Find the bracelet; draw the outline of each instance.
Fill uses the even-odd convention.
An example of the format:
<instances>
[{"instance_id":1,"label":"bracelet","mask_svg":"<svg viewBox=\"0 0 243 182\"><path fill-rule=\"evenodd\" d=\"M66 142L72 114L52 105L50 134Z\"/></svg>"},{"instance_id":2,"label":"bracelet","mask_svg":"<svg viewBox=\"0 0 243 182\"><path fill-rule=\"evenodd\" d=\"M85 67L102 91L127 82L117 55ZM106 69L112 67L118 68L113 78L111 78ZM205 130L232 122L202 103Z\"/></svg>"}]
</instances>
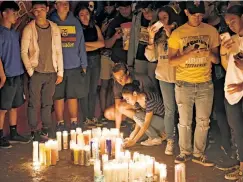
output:
<instances>
[{"instance_id":1,"label":"bracelet","mask_svg":"<svg viewBox=\"0 0 243 182\"><path fill-rule=\"evenodd\" d=\"M220 56L226 56L228 54L226 53L224 54L220 54Z\"/></svg>"}]
</instances>

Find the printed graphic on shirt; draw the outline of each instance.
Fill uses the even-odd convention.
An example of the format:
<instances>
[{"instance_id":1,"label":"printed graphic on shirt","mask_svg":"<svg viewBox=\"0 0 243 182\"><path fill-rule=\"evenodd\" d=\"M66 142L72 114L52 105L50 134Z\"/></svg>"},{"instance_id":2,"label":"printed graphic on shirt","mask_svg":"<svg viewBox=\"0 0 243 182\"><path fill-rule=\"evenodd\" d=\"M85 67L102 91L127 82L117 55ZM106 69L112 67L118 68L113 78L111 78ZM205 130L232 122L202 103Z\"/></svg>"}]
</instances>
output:
<instances>
[{"instance_id":1,"label":"printed graphic on shirt","mask_svg":"<svg viewBox=\"0 0 243 182\"><path fill-rule=\"evenodd\" d=\"M142 44L147 45L149 41L149 36L148 32L147 27L143 27L141 26L139 38L139 43Z\"/></svg>"},{"instance_id":2,"label":"printed graphic on shirt","mask_svg":"<svg viewBox=\"0 0 243 182\"><path fill-rule=\"evenodd\" d=\"M62 47L65 48L73 48L76 41L76 27L74 26L59 26L61 33Z\"/></svg>"},{"instance_id":3,"label":"printed graphic on shirt","mask_svg":"<svg viewBox=\"0 0 243 182\"><path fill-rule=\"evenodd\" d=\"M166 41L164 41L160 43L161 48L162 46L160 57L161 60L165 60L168 61L168 42Z\"/></svg>"},{"instance_id":4,"label":"printed graphic on shirt","mask_svg":"<svg viewBox=\"0 0 243 182\"><path fill-rule=\"evenodd\" d=\"M131 22L126 22L128 23L122 23L121 26L122 31L123 35L123 48L124 50L128 50L129 46L130 32L132 24Z\"/></svg>"},{"instance_id":5,"label":"printed graphic on shirt","mask_svg":"<svg viewBox=\"0 0 243 182\"><path fill-rule=\"evenodd\" d=\"M209 47L209 42L210 40L209 35L202 35L198 36L190 36L182 38L183 52L186 51L186 52L193 49L208 49ZM200 57L194 56L196 57L192 57L187 60L185 64L185 68L189 68L206 67L207 65L207 61L208 63L207 57Z\"/></svg>"}]
</instances>

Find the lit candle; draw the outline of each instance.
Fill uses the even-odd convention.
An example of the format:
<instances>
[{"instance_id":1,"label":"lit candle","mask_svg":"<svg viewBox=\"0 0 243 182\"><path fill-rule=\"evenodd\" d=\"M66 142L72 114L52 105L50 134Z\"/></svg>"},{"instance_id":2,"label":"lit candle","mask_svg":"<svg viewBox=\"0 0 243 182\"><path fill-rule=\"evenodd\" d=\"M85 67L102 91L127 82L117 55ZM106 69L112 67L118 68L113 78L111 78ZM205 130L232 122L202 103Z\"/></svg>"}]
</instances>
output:
<instances>
[{"instance_id":1,"label":"lit candle","mask_svg":"<svg viewBox=\"0 0 243 182\"><path fill-rule=\"evenodd\" d=\"M98 144L98 140L94 138L92 141L92 146L91 144L92 152L92 157L93 161L96 161L94 160L99 159L99 151Z\"/></svg>"},{"instance_id":2,"label":"lit candle","mask_svg":"<svg viewBox=\"0 0 243 182\"><path fill-rule=\"evenodd\" d=\"M56 140L54 140L53 143L55 150L57 158L57 161L59 161L59 154L58 145L58 141Z\"/></svg>"},{"instance_id":3,"label":"lit candle","mask_svg":"<svg viewBox=\"0 0 243 182\"><path fill-rule=\"evenodd\" d=\"M122 139L120 138L116 138L115 149L115 158L117 159L119 155L120 151L121 153L122 143Z\"/></svg>"},{"instance_id":4,"label":"lit candle","mask_svg":"<svg viewBox=\"0 0 243 182\"><path fill-rule=\"evenodd\" d=\"M167 174L166 164L160 164L159 169L160 167L160 182L166 182Z\"/></svg>"},{"instance_id":5,"label":"lit candle","mask_svg":"<svg viewBox=\"0 0 243 182\"><path fill-rule=\"evenodd\" d=\"M77 129L76 127L76 133L82 133L82 129L78 127Z\"/></svg>"},{"instance_id":6,"label":"lit candle","mask_svg":"<svg viewBox=\"0 0 243 182\"><path fill-rule=\"evenodd\" d=\"M102 157L102 167L104 171L104 167L105 163L109 162L108 161L108 155L107 154L103 154Z\"/></svg>"},{"instance_id":7,"label":"lit candle","mask_svg":"<svg viewBox=\"0 0 243 182\"><path fill-rule=\"evenodd\" d=\"M50 143L51 157L51 165L56 165L57 161L57 155L55 143L53 140L50 140L49 143Z\"/></svg>"},{"instance_id":8,"label":"lit candle","mask_svg":"<svg viewBox=\"0 0 243 182\"><path fill-rule=\"evenodd\" d=\"M89 138L89 134L86 130L85 132L83 132L84 143L85 145L89 145L90 141Z\"/></svg>"},{"instance_id":9,"label":"lit candle","mask_svg":"<svg viewBox=\"0 0 243 182\"><path fill-rule=\"evenodd\" d=\"M45 153L46 155L45 160L46 158L45 164L46 166L50 166L51 164L51 147L49 142L46 142L45 145Z\"/></svg>"},{"instance_id":10,"label":"lit candle","mask_svg":"<svg viewBox=\"0 0 243 182\"><path fill-rule=\"evenodd\" d=\"M112 151L112 143L110 139L108 137L106 140L106 151L109 157L111 157Z\"/></svg>"},{"instance_id":11,"label":"lit candle","mask_svg":"<svg viewBox=\"0 0 243 182\"><path fill-rule=\"evenodd\" d=\"M106 153L105 148L106 150L106 141L103 135L100 139L100 151L101 155L102 155Z\"/></svg>"},{"instance_id":12,"label":"lit candle","mask_svg":"<svg viewBox=\"0 0 243 182\"><path fill-rule=\"evenodd\" d=\"M39 162L38 155L38 141L34 141L33 144L33 163L38 163Z\"/></svg>"},{"instance_id":13,"label":"lit candle","mask_svg":"<svg viewBox=\"0 0 243 182\"><path fill-rule=\"evenodd\" d=\"M74 163L75 165L79 164L79 155L80 149L76 144L73 149L74 159Z\"/></svg>"},{"instance_id":14,"label":"lit candle","mask_svg":"<svg viewBox=\"0 0 243 182\"><path fill-rule=\"evenodd\" d=\"M63 149L68 149L68 132L67 131L63 131Z\"/></svg>"},{"instance_id":15,"label":"lit candle","mask_svg":"<svg viewBox=\"0 0 243 182\"><path fill-rule=\"evenodd\" d=\"M71 130L70 132L71 138L71 140L75 142L76 144L76 131L75 130Z\"/></svg>"},{"instance_id":16,"label":"lit candle","mask_svg":"<svg viewBox=\"0 0 243 182\"><path fill-rule=\"evenodd\" d=\"M185 164L183 163L175 165L175 182L185 182L186 180L185 168Z\"/></svg>"},{"instance_id":17,"label":"lit candle","mask_svg":"<svg viewBox=\"0 0 243 182\"><path fill-rule=\"evenodd\" d=\"M94 174L95 176L100 175L101 169L101 164L100 160L95 160L94 163Z\"/></svg>"},{"instance_id":18,"label":"lit candle","mask_svg":"<svg viewBox=\"0 0 243 182\"><path fill-rule=\"evenodd\" d=\"M85 144L84 145L84 140L83 133L78 133L77 136L77 144L80 146L84 146Z\"/></svg>"},{"instance_id":19,"label":"lit candle","mask_svg":"<svg viewBox=\"0 0 243 182\"><path fill-rule=\"evenodd\" d=\"M44 165L45 163L45 144L44 143L40 143L39 146L39 161L41 165Z\"/></svg>"},{"instance_id":20,"label":"lit candle","mask_svg":"<svg viewBox=\"0 0 243 182\"><path fill-rule=\"evenodd\" d=\"M80 165L84 166L85 164L85 154L84 147L81 147L79 153L79 165Z\"/></svg>"},{"instance_id":21,"label":"lit candle","mask_svg":"<svg viewBox=\"0 0 243 182\"><path fill-rule=\"evenodd\" d=\"M74 160L74 146L77 144L75 142L71 140L70 143L71 159L72 163Z\"/></svg>"},{"instance_id":22,"label":"lit candle","mask_svg":"<svg viewBox=\"0 0 243 182\"><path fill-rule=\"evenodd\" d=\"M85 166L90 166L90 147L88 144L86 147L85 145L84 152L84 160Z\"/></svg>"},{"instance_id":23,"label":"lit candle","mask_svg":"<svg viewBox=\"0 0 243 182\"><path fill-rule=\"evenodd\" d=\"M62 149L62 134L59 130L57 133L56 131L56 135L58 144L58 151L61 151Z\"/></svg>"}]
</instances>

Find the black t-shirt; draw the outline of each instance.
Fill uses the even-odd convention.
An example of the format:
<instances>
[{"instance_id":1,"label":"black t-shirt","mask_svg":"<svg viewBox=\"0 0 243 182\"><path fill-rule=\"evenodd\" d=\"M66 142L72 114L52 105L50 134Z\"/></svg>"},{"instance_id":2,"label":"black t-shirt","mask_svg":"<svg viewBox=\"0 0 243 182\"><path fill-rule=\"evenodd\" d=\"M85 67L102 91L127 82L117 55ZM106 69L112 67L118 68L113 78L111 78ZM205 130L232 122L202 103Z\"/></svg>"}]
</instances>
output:
<instances>
[{"instance_id":1,"label":"black t-shirt","mask_svg":"<svg viewBox=\"0 0 243 182\"><path fill-rule=\"evenodd\" d=\"M126 52L123 48L123 42L122 38L117 40L116 41L112 48L111 60L116 63L121 62L126 64L127 62L127 50ZM133 20L124 17L120 14L114 18L110 24L107 30L105 39L110 39L116 32L116 28L120 28L121 24L124 23L130 22Z\"/></svg>"},{"instance_id":2,"label":"black t-shirt","mask_svg":"<svg viewBox=\"0 0 243 182\"><path fill-rule=\"evenodd\" d=\"M141 26L140 30L139 41L136 57L136 59L140 60L144 60L147 61L147 59L144 54L145 53L145 49L148 44L149 35L148 34L147 28L149 25L150 21L145 19L143 15L142 14L141 21Z\"/></svg>"},{"instance_id":3,"label":"black t-shirt","mask_svg":"<svg viewBox=\"0 0 243 182\"><path fill-rule=\"evenodd\" d=\"M95 26L89 27L91 26L83 26L83 31L85 42L94 42L98 40L98 34L97 30ZM100 53L100 49L99 49L92 51L88 51L87 54L89 56L95 55Z\"/></svg>"}]
</instances>

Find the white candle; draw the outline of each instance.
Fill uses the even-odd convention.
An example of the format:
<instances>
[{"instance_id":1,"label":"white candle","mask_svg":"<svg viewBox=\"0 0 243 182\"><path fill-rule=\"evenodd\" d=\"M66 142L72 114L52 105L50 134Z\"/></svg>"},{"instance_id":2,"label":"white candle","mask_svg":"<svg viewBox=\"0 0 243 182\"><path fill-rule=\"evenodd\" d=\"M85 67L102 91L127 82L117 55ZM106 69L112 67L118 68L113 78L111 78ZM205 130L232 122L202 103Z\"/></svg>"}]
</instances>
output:
<instances>
[{"instance_id":1,"label":"white candle","mask_svg":"<svg viewBox=\"0 0 243 182\"><path fill-rule=\"evenodd\" d=\"M68 149L68 132L67 131L63 131L63 149Z\"/></svg>"},{"instance_id":2,"label":"white candle","mask_svg":"<svg viewBox=\"0 0 243 182\"><path fill-rule=\"evenodd\" d=\"M186 164L183 163L175 165L175 182L186 182L185 166L185 165Z\"/></svg>"},{"instance_id":3,"label":"white candle","mask_svg":"<svg viewBox=\"0 0 243 182\"><path fill-rule=\"evenodd\" d=\"M167 175L167 171L166 166L165 164L160 164L160 168L159 166L160 170L160 182L166 182Z\"/></svg>"},{"instance_id":4,"label":"white candle","mask_svg":"<svg viewBox=\"0 0 243 182\"><path fill-rule=\"evenodd\" d=\"M75 130L71 130L70 132L71 138L71 140L75 142L76 144L76 131Z\"/></svg>"},{"instance_id":5,"label":"white candle","mask_svg":"<svg viewBox=\"0 0 243 182\"><path fill-rule=\"evenodd\" d=\"M34 163L38 163L39 162L38 155L38 144L39 146L38 141L34 141L33 144L33 161Z\"/></svg>"},{"instance_id":6,"label":"white candle","mask_svg":"<svg viewBox=\"0 0 243 182\"><path fill-rule=\"evenodd\" d=\"M84 147L85 143L84 145L84 140L83 133L78 133L77 138L77 144L82 147Z\"/></svg>"},{"instance_id":7,"label":"white candle","mask_svg":"<svg viewBox=\"0 0 243 182\"><path fill-rule=\"evenodd\" d=\"M101 164L100 160L95 160L94 163L94 174L95 176L100 174L101 170Z\"/></svg>"},{"instance_id":8,"label":"white candle","mask_svg":"<svg viewBox=\"0 0 243 182\"><path fill-rule=\"evenodd\" d=\"M122 142L121 138L116 138L115 149L115 158L118 159L119 155L120 151L121 153L122 146Z\"/></svg>"},{"instance_id":9,"label":"white candle","mask_svg":"<svg viewBox=\"0 0 243 182\"><path fill-rule=\"evenodd\" d=\"M82 133L82 129L78 127L77 129L76 127L76 133Z\"/></svg>"},{"instance_id":10,"label":"white candle","mask_svg":"<svg viewBox=\"0 0 243 182\"><path fill-rule=\"evenodd\" d=\"M56 132L56 134L58 145L58 151L61 151L62 149L62 133L60 132Z\"/></svg>"}]
</instances>

